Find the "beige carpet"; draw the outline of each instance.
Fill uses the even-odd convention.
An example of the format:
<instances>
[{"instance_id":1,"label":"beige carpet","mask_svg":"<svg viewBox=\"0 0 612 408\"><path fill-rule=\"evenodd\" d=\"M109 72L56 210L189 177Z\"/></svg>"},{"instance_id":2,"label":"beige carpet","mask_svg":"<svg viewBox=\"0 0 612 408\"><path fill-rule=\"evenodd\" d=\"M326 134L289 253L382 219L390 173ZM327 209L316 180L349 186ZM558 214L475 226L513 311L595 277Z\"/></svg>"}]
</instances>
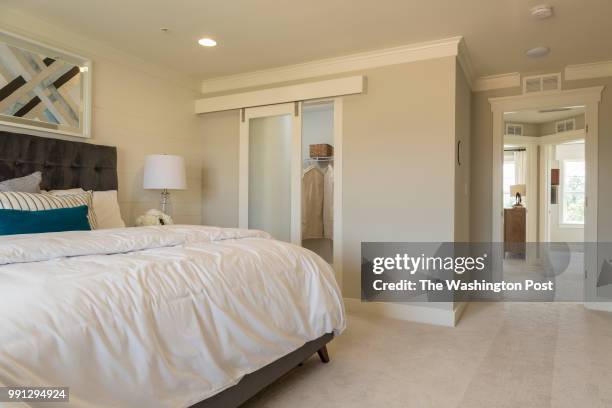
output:
<instances>
[{"instance_id":1,"label":"beige carpet","mask_svg":"<svg viewBox=\"0 0 612 408\"><path fill-rule=\"evenodd\" d=\"M329 345L331 362L324 366L315 356L252 399L243 407L313 407L317 408L336 407L466 407L507 408L548 407L588 408L612 407L612 314L588 311L576 304L495 303L472 303L457 328L444 328L414 323L351 315L347 331Z\"/></svg>"}]
</instances>

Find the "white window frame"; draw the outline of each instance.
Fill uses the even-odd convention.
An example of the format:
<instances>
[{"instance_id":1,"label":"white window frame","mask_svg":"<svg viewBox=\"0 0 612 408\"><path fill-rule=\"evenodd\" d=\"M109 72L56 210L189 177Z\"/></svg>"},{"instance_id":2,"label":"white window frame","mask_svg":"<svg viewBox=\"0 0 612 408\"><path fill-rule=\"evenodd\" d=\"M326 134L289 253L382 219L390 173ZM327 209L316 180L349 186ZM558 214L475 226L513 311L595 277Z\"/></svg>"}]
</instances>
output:
<instances>
[{"instance_id":1,"label":"white window frame","mask_svg":"<svg viewBox=\"0 0 612 408\"><path fill-rule=\"evenodd\" d=\"M564 160L560 160L559 166L560 170L559 200L558 208L559 208L558 214L559 218L559 228L575 228L580 229L584 228L584 221L581 223L573 223L565 222L564 215L564 204L565 182L566 171L565 167L567 162L582 162L586 164L585 160L571 159ZM586 184L584 194L586 199ZM586 205L585 210L586 212Z\"/></svg>"}]
</instances>

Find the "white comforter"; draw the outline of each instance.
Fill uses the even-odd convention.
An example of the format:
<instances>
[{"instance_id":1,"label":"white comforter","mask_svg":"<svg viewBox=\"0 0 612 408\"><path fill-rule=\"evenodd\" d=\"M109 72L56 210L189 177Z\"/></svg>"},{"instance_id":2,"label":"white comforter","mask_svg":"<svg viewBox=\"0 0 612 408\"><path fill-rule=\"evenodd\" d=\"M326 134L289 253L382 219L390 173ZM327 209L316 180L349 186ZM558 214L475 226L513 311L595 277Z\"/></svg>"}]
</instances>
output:
<instances>
[{"instance_id":1,"label":"white comforter","mask_svg":"<svg viewBox=\"0 0 612 408\"><path fill-rule=\"evenodd\" d=\"M331 268L325 261L308 250L272 239L264 232L196 226L167 226L0 237L0 385L70 386L70 407L186 407L237 383L241 378L328 332L341 333L346 325L342 299Z\"/></svg>"}]
</instances>

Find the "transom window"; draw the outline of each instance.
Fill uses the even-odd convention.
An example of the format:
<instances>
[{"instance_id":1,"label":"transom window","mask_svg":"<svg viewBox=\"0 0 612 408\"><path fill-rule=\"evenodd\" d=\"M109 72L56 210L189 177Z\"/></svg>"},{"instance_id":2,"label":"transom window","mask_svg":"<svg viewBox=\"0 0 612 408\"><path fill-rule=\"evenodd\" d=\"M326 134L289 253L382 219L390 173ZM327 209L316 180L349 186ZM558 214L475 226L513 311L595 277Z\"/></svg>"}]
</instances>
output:
<instances>
[{"instance_id":1,"label":"transom window","mask_svg":"<svg viewBox=\"0 0 612 408\"><path fill-rule=\"evenodd\" d=\"M507 135L520 136L523 134L523 124L506 123L506 130L505 134Z\"/></svg>"},{"instance_id":2,"label":"transom window","mask_svg":"<svg viewBox=\"0 0 612 408\"><path fill-rule=\"evenodd\" d=\"M556 122L556 132L558 133L562 132L571 131L575 129L575 120L576 119L573 118L569 119Z\"/></svg>"}]
</instances>

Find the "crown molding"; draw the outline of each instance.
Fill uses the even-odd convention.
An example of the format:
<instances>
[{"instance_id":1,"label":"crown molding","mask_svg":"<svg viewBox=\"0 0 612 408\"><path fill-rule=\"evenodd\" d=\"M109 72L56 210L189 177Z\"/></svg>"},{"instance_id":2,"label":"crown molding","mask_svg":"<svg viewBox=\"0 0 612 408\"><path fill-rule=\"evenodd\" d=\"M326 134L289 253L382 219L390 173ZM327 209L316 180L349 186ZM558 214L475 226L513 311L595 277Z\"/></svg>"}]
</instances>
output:
<instances>
[{"instance_id":1,"label":"crown molding","mask_svg":"<svg viewBox=\"0 0 612 408\"><path fill-rule=\"evenodd\" d=\"M467 47L466 46L465 41L462 37L459 42L458 47L457 59L459 63L462 68L470 89L474 89L474 84L475 72L469 54Z\"/></svg>"},{"instance_id":2,"label":"crown molding","mask_svg":"<svg viewBox=\"0 0 612 408\"><path fill-rule=\"evenodd\" d=\"M445 39L418 43L402 46L348 55L340 57L319 60L246 73L214 78L202 81L201 86L201 93L207 94L267 85L348 72L384 66L458 55L462 37L452 37ZM470 65L465 69L472 69Z\"/></svg>"},{"instance_id":3,"label":"crown molding","mask_svg":"<svg viewBox=\"0 0 612 408\"><path fill-rule=\"evenodd\" d=\"M521 85L521 78L520 73L510 73L497 75L485 76L477 78L474 82L473 88L472 88L474 92L486 91L490 90L507 88L520 87Z\"/></svg>"},{"instance_id":4,"label":"crown molding","mask_svg":"<svg viewBox=\"0 0 612 408\"><path fill-rule=\"evenodd\" d=\"M589 63L583 64L569 65L565 67L565 80L575 80L595 78L606 77L612 77L612 61L603 61L601 62Z\"/></svg>"}]
</instances>

